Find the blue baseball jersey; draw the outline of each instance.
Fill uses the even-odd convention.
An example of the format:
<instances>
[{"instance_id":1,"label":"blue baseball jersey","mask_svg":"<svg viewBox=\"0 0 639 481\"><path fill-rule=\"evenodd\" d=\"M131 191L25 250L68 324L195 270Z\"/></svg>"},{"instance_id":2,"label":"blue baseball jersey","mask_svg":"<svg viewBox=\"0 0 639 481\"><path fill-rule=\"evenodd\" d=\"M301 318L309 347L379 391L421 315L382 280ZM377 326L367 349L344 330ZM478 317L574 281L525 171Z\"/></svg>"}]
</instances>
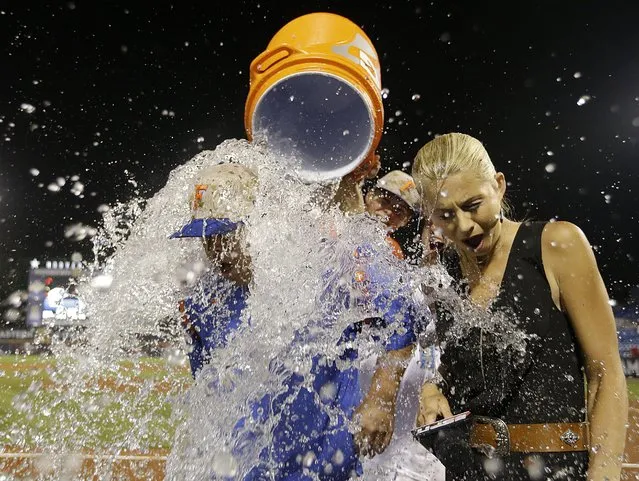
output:
<instances>
[{"instance_id":1,"label":"blue baseball jersey","mask_svg":"<svg viewBox=\"0 0 639 481\"><path fill-rule=\"evenodd\" d=\"M359 384L359 372L351 363L358 357L354 342L364 329L388 350L400 349L415 343L418 326L428 317L427 307L416 305L409 288L401 286L401 280L391 276L383 263L376 262L378 254L369 249L358 249L354 256L336 269L327 271L325 277L326 290L320 298L321 318L317 322L327 329L341 310L355 308L362 313L363 320L348 326L341 335L338 346L343 346L337 359L330 359L319 353L312 357L312 390L303 384L305 379L299 374L288 375L279 393L265 395L251 404L251 422L241 418L235 426L237 437L235 456L242 457L242 446L250 445L255 436L263 436L263 430L251 428L273 418L277 420L271 431L272 443L261 452L259 462L244 476L243 481L258 481L274 479L278 481L345 481L362 472L361 466L348 424L363 397ZM211 351L226 344L233 331L241 325L249 290L219 279L210 278L199 286L193 296L185 300L183 306L184 324L193 339L193 348L189 356L194 377L202 367ZM304 345L309 332L302 330L297 333L295 342ZM351 282L337 283L331 280L346 274Z\"/></svg>"}]
</instances>

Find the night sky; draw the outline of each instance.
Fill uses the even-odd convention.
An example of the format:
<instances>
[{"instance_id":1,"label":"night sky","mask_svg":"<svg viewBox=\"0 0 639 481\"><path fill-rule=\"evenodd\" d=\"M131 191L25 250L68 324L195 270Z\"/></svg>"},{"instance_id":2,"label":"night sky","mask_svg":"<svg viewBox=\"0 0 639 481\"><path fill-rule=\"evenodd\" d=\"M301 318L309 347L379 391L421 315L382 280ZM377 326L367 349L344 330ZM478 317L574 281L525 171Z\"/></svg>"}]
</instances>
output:
<instances>
[{"instance_id":1,"label":"night sky","mask_svg":"<svg viewBox=\"0 0 639 481\"><path fill-rule=\"evenodd\" d=\"M373 41L381 58L387 129L380 146L385 172L412 160L419 147L438 133L461 131L482 139L496 165L511 183L508 194L517 218L570 220L581 226L595 247L600 267L612 296L622 302L638 282L639 242L639 147L639 2L602 1L502 2L454 1L319 2L229 1L204 2L30 2L0 2L0 300L16 289L25 289L30 259L68 259L74 251L90 257L90 241L72 242L64 237L65 226L79 222L95 226L101 217L97 208L140 195L151 196L163 186L170 171L203 149L212 149L224 138L244 138L243 117L251 60L264 50L272 35L289 20L312 11L329 11L346 16L362 27ZM60 176L66 183L55 193L48 188ZM71 193L76 177L85 189Z\"/></svg>"}]
</instances>

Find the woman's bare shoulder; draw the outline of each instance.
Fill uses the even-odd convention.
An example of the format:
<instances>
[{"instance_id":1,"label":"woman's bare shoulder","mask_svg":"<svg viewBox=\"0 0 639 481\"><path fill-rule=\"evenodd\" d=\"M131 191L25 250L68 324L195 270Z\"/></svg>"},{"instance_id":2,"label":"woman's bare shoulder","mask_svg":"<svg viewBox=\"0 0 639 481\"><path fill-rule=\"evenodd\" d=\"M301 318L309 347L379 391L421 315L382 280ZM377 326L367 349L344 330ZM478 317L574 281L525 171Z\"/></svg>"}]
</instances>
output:
<instances>
[{"instance_id":1,"label":"woman's bare shoulder","mask_svg":"<svg viewBox=\"0 0 639 481\"><path fill-rule=\"evenodd\" d=\"M580 247L584 245L589 246L588 240L582 230L576 225L570 222L564 221L548 222L544 227L542 234L542 245L544 249L549 248L552 250L564 250L573 247Z\"/></svg>"},{"instance_id":2,"label":"woman's bare shoulder","mask_svg":"<svg viewBox=\"0 0 639 481\"><path fill-rule=\"evenodd\" d=\"M543 230L541 241L544 266L555 274L564 273L578 266L574 263L583 264L590 264L594 267L596 263L591 245L582 230L573 223L564 221L547 223Z\"/></svg>"}]
</instances>

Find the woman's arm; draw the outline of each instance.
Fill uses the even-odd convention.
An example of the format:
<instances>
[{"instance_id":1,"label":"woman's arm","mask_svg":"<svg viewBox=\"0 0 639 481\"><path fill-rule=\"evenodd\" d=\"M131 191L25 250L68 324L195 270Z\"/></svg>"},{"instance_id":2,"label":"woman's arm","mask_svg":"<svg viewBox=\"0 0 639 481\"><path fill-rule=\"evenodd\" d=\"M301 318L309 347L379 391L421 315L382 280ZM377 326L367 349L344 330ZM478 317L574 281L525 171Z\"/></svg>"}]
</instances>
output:
<instances>
[{"instance_id":1,"label":"woman's arm","mask_svg":"<svg viewBox=\"0 0 639 481\"><path fill-rule=\"evenodd\" d=\"M376 370L373 376L369 390L363 401L355 412L359 420L361 430L355 434L355 441L360 453L366 456L371 456L383 452L390 442L393 432L396 401L400 383L413 352L415 346L411 345L403 348L387 352L378 359Z\"/></svg>"},{"instance_id":2,"label":"woman's arm","mask_svg":"<svg viewBox=\"0 0 639 481\"><path fill-rule=\"evenodd\" d=\"M555 222L547 225L542 236L544 263L551 282L556 282L561 307L569 316L584 358L588 390L587 408L590 427L590 448L588 479L592 481L619 480L625 442L628 408L627 389L619 355L615 321L609 302L608 294L598 269L593 252L583 232L573 224L565 222Z\"/></svg>"}]
</instances>

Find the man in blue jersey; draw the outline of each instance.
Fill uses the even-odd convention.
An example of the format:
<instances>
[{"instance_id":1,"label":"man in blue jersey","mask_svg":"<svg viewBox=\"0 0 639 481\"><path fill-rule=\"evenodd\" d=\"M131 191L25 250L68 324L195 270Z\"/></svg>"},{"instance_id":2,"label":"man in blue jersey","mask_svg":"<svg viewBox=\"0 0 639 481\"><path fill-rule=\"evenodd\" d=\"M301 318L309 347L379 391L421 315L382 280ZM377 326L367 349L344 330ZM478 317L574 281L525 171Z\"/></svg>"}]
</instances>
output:
<instances>
[{"instance_id":1,"label":"man in blue jersey","mask_svg":"<svg viewBox=\"0 0 639 481\"><path fill-rule=\"evenodd\" d=\"M251 170L239 164L227 163L205 168L200 174L190 198L192 220L170 237L175 238L199 238L207 255L213 266L199 280L190 296L180 303L183 325L190 337L192 346L189 357L193 377L202 368L213 349L226 345L229 337L240 325L251 279L250 257L242 245L243 231L243 219L251 212L257 179Z\"/></svg>"},{"instance_id":2,"label":"man in blue jersey","mask_svg":"<svg viewBox=\"0 0 639 481\"><path fill-rule=\"evenodd\" d=\"M313 364L309 374L292 373L283 380L282 389L274 393L265 393L251 402L252 415L237 422L235 429L238 446L263 432L250 427L270 419L268 432L272 440L241 480L256 481L268 478L280 481L306 481L312 479L327 481L345 481L362 472L357 447L364 453L369 441L360 437L356 440L349 425L357 406L360 414L379 405L376 390L368 394L366 404L360 405L363 398L359 385L358 370L350 364L357 358L357 351L350 346L362 329L361 322L348 327L342 334L340 344L345 347L338 359L331 359L321 353L312 354ZM190 297L182 303L183 323L192 340L192 350L189 354L193 376L197 376L215 349L225 346L246 316L246 304L252 279L249 255L243 247L244 226L243 221L250 214L255 198L257 180L252 171L242 165L230 163L212 166L203 170L191 196L193 219L171 237L199 237L214 267L201 278ZM418 317L411 299L390 294L399 280L389 275L378 255L368 249L359 249L355 258L348 258L341 266L327 266L326 289L322 311L329 317L345 305L357 304L358 312L364 312L361 302L366 303L378 318L379 329L378 342L391 353L412 348L415 338L414 320ZM391 387L383 393L394 399L392 392L404 369L395 362L380 367L378 381ZM313 333L300 330L296 335L295 343L306 345ZM330 282L331 278L345 279L344 273L353 280L347 285ZM333 395L327 396L321 392L323 386L332 386ZM349 297L359 290L366 293L355 301ZM244 454L239 447L233 454L240 457ZM304 377L311 375L310 384ZM332 323L327 319L326 328Z\"/></svg>"}]
</instances>

